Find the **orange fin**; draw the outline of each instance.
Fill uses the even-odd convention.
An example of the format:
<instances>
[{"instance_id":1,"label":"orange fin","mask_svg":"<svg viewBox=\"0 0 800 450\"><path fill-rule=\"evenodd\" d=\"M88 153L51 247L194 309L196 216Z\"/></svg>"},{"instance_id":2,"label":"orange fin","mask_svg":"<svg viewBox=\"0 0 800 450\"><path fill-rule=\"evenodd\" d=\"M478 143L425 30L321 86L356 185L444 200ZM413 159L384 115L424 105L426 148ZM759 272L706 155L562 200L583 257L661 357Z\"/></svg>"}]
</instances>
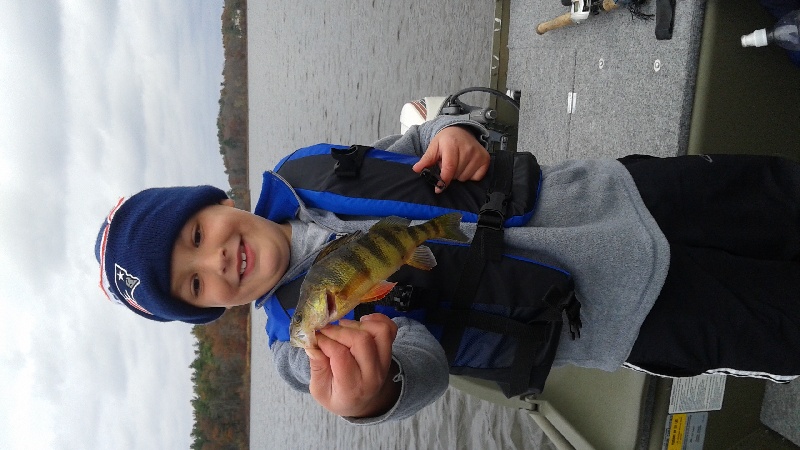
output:
<instances>
[{"instance_id":1,"label":"orange fin","mask_svg":"<svg viewBox=\"0 0 800 450\"><path fill-rule=\"evenodd\" d=\"M397 284L394 282L389 282L384 280L380 282L373 287L362 297L361 302L364 303L379 300L386 296L394 287Z\"/></svg>"},{"instance_id":2,"label":"orange fin","mask_svg":"<svg viewBox=\"0 0 800 450\"><path fill-rule=\"evenodd\" d=\"M417 247L409 259L405 264L418 269L425 270L430 270L438 264L431 250L426 246L422 245Z\"/></svg>"}]
</instances>

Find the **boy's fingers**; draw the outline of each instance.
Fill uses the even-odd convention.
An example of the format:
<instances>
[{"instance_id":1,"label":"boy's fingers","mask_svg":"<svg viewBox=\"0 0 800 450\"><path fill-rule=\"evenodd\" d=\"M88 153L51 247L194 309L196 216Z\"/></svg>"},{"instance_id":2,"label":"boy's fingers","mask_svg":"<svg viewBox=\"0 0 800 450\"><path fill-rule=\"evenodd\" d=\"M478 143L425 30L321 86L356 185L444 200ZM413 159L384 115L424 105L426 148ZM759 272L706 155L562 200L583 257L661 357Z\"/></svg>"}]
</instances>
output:
<instances>
[{"instance_id":1,"label":"boy's fingers","mask_svg":"<svg viewBox=\"0 0 800 450\"><path fill-rule=\"evenodd\" d=\"M355 329L359 329L360 327L360 322L355 320L347 319L339 319L338 324L343 327L348 328ZM324 327L327 328L333 328L336 326L327 326L329 327Z\"/></svg>"},{"instance_id":2,"label":"boy's fingers","mask_svg":"<svg viewBox=\"0 0 800 450\"><path fill-rule=\"evenodd\" d=\"M334 389L340 395L344 393L373 392L379 388L388 370L388 365L384 368L376 354L374 341L367 337L364 337L365 333L350 329L349 332L362 335L361 343L349 347L324 335L320 341L320 347L330 359L331 382Z\"/></svg>"},{"instance_id":3,"label":"boy's fingers","mask_svg":"<svg viewBox=\"0 0 800 450\"><path fill-rule=\"evenodd\" d=\"M352 373L358 370L358 364L351 353L350 348L335 340L329 338L323 335L319 340L320 349L325 355L328 361L329 367L334 378L340 378L339 383L353 379Z\"/></svg>"},{"instance_id":4,"label":"boy's fingers","mask_svg":"<svg viewBox=\"0 0 800 450\"><path fill-rule=\"evenodd\" d=\"M396 335L396 324L388 318L384 319L377 318L363 322L345 321L339 326L327 327L319 331L324 337L335 341L348 351L353 360L359 366L364 379L383 379L391 362L392 344ZM333 359L338 358L331 354L323 347L327 355Z\"/></svg>"},{"instance_id":5,"label":"boy's fingers","mask_svg":"<svg viewBox=\"0 0 800 450\"><path fill-rule=\"evenodd\" d=\"M397 325L389 318L382 314L373 314L361 318L361 330L370 335L373 346L369 347L364 347L364 358L374 361L377 356L379 364L374 368L380 372L379 376L385 376L392 360L392 346L397 334ZM358 360L361 356L356 352L354 354Z\"/></svg>"},{"instance_id":6,"label":"boy's fingers","mask_svg":"<svg viewBox=\"0 0 800 450\"><path fill-rule=\"evenodd\" d=\"M360 331L368 333L373 339L383 342L393 342L397 333L397 325L388 317L379 313L375 313L362 317L359 321L344 319L339 319L339 326L328 326L320 330L320 333L351 348L355 342L357 334L348 330Z\"/></svg>"},{"instance_id":7,"label":"boy's fingers","mask_svg":"<svg viewBox=\"0 0 800 450\"><path fill-rule=\"evenodd\" d=\"M447 151L441 153L440 176L441 180L448 186L457 174L459 163L458 153L454 151ZM437 188L437 192L441 192L441 189Z\"/></svg>"},{"instance_id":8,"label":"boy's fingers","mask_svg":"<svg viewBox=\"0 0 800 450\"><path fill-rule=\"evenodd\" d=\"M323 352L318 348L306 348L304 349L310 361L319 360L326 358Z\"/></svg>"},{"instance_id":9,"label":"boy's fingers","mask_svg":"<svg viewBox=\"0 0 800 450\"><path fill-rule=\"evenodd\" d=\"M323 328L320 332L323 336L339 344L344 348L348 349L352 352L355 348L369 345L369 341L374 342L374 337L370 332L365 330L361 324L357 322L353 322L349 323L345 322L337 326L331 326ZM326 355L330 355L326 350Z\"/></svg>"},{"instance_id":10,"label":"boy's fingers","mask_svg":"<svg viewBox=\"0 0 800 450\"><path fill-rule=\"evenodd\" d=\"M323 382L331 376L330 359L322 349L318 348L313 349L304 349L309 358L309 363L312 382L313 383L316 377L317 382Z\"/></svg>"},{"instance_id":11,"label":"boy's fingers","mask_svg":"<svg viewBox=\"0 0 800 450\"><path fill-rule=\"evenodd\" d=\"M439 154L438 143L434 140L429 146L426 151L419 160L412 166L412 170L418 173L424 169L428 167L432 166L438 162L439 158Z\"/></svg>"},{"instance_id":12,"label":"boy's fingers","mask_svg":"<svg viewBox=\"0 0 800 450\"><path fill-rule=\"evenodd\" d=\"M374 313L369 315L363 316L360 320L362 325L366 331L368 331L376 337L376 339L382 337L392 342L395 340L398 328L397 324L386 315L378 313Z\"/></svg>"},{"instance_id":13,"label":"boy's fingers","mask_svg":"<svg viewBox=\"0 0 800 450\"><path fill-rule=\"evenodd\" d=\"M482 180L488 171L489 165L488 163L479 166L477 170L475 171L470 179L474 181L478 181Z\"/></svg>"},{"instance_id":14,"label":"boy's fingers","mask_svg":"<svg viewBox=\"0 0 800 450\"><path fill-rule=\"evenodd\" d=\"M480 159L476 158L472 158L460 173L458 179L460 181L466 181L471 180L478 181L483 178L486 173L488 169L488 163L484 164Z\"/></svg>"}]
</instances>

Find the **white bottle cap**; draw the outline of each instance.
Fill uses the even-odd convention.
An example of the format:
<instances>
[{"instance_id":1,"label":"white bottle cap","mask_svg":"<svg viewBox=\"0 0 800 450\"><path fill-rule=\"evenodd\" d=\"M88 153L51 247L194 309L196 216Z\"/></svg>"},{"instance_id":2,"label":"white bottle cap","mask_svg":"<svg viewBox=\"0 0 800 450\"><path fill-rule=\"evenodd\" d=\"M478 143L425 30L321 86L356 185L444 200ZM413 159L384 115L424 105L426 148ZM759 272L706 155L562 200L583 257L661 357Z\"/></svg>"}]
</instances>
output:
<instances>
[{"instance_id":1,"label":"white bottle cap","mask_svg":"<svg viewBox=\"0 0 800 450\"><path fill-rule=\"evenodd\" d=\"M759 29L747 35L743 35L741 38L741 43L743 47L762 47L768 45L766 29Z\"/></svg>"}]
</instances>

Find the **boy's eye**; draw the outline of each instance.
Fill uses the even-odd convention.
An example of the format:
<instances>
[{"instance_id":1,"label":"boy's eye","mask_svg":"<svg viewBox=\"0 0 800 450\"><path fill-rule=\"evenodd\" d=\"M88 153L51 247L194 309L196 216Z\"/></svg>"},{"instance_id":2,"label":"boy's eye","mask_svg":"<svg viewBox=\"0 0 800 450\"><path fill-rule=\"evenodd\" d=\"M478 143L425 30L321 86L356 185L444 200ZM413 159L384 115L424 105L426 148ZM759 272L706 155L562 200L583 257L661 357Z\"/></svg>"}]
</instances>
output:
<instances>
[{"instance_id":1,"label":"boy's eye","mask_svg":"<svg viewBox=\"0 0 800 450\"><path fill-rule=\"evenodd\" d=\"M194 247L199 247L199 246L201 239L201 232L199 228L200 227L196 228L195 229L192 242L196 246Z\"/></svg>"},{"instance_id":2,"label":"boy's eye","mask_svg":"<svg viewBox=\"0 0 800 450\"><path fill-rule=\"evenodd\" d=\"M195 275L195 276L192 277L191 282L191 289L192 295L196 297L199 296L200 290L200 282L199 277Z\"/></svg>"}]
</instances>

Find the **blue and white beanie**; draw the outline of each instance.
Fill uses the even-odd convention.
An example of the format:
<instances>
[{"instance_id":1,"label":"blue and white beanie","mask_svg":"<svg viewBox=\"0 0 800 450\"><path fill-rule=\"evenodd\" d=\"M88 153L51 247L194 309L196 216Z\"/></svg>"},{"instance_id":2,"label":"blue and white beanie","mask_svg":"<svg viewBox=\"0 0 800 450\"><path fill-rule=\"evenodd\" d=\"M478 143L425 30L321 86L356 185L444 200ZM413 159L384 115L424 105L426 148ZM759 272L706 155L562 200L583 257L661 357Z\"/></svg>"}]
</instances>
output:
<instances>
[{"instance_id":1,"label":"blue and white beanie","mask_svg":"<svg viewBox=\"0 0 800 450\"><path fill-rule=\"evenodd\" d=\"M172 187L147 189L117 203L101 226L96 242L95 251L100 267L100 286L109 299L124 305L134 312L146 318L157 321L180 321L193 324L208 323L220 317L226 311L223 307L201 308L189 304L171 295L170 282L172 252L177 236L186 222L196 213L207 206L217 204L228 197L223 190L210 186Z\"/></svg>"}]
</instances>

